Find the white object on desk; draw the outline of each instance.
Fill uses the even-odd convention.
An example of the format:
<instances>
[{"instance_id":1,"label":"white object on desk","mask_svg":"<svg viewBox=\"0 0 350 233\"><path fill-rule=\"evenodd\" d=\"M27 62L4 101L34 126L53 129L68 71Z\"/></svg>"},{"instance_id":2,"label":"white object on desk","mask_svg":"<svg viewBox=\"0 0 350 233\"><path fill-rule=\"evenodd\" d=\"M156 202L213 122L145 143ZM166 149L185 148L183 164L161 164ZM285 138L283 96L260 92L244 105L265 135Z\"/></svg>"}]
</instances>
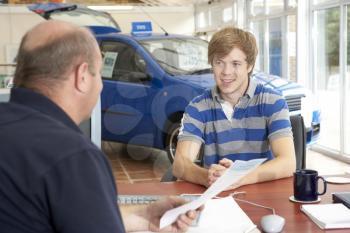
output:
<instances>
[{"instance_id":1,"label":"white object on desk","mask_svg":"<svg viewBox=\"0 0 350 233\"><path fill-rule=\"evenodd\" d=\"M242 233L246 233L251 232L256 229L256 226L231 196L223 198L207 200L205 207L202 212L197 227L190 227L188 233L214 233L225 233L229 232Z\"/></svg>"},{"instance_id":2,"label":"white object on desk","mask_svg":"<svg viewBox=\"0 0 350 233\"><path fill-rule=\"evenodd\" d=\"M325 179L327 183L340 184L345 184L350 183L350 178L344 177L325 177Z\"/></svg>"},{"instance_id":3,"label":"white object on desk","mask_svg":"<svg viewBox=\"0 0 350 233\"><path fill-rule=\"evenodd\" d=\"M253 233L260 232L256 226L240 207L233 198L230 196L225 198L213 199L207 201L205 207L202 212L197 226L193 227L189 227L187 233L226 233L230 232L239 233ZM151 233L149 232L141 232L144 233Z\"/></svg>"},{"instance_id":4,"label":"white object on desk","mask_svg":"<svg viewBox=\"0 0 350 233\"><path fill-rule=\"evenodd\" d=\"M320 204L314 205L310 204L306 204L301 206L301 210L313 221L322 229L348 228L350 228L350 210L342 204Z\"/></svg>"},{"instance_id":5,"label":"white object on desk","mask_svg":"<svg viewBox=\"0 0 350 233\"><path fill-rule=\"evenodd\" d=\"M183 205L167 211L160 219L160 228L163 228L175 222L179 215L185 213L190 210L194 210L198 208L204 204L209 200L214 197L221 192L231 185L236 183L243 177L252 171L267 159L255 159L247 161L236 160L225 172L225 173L216 180L199 198L191 202L187 203Z\"/></svg>"}]
</instances>

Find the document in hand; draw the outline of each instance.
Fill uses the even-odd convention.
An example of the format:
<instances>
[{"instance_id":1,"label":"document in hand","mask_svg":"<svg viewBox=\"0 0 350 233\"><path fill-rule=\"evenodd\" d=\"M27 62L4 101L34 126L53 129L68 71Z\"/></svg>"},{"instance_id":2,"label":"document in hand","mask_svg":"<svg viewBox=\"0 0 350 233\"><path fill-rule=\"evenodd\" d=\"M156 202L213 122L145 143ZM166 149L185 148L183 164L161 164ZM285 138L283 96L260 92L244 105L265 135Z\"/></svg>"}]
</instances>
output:
<instances>
[{"instance_id":1,"label":"document in hand","mask_svg":"<svg viewBox=\"0 0 350 233\"><path fill-rule=\"evenodd\" d=\"M236 160L231 166L231 167L226 170L225 173L214 182L199 198L191 202L185 204L176 208L169 210L161 217L160 222L160 229L171 224L177 219L179 215L185 213L190 210L194 210L201 206L205 204L207 200L211 199L231 185L237 182L246 175L252 171L267 159L255 159L247 161Z\"/></svg>"},{"instance_id":2,"label":"document in hand","mask_svg":"<svg viewBox=\"0 0 350 233\"><path fill-rule=\"evenodd\" d=\"M306 204L301 206L301 210L308 216L322 229L346 228L350 228L350 210L342 204Z\"/></svg>"}]
</instances>

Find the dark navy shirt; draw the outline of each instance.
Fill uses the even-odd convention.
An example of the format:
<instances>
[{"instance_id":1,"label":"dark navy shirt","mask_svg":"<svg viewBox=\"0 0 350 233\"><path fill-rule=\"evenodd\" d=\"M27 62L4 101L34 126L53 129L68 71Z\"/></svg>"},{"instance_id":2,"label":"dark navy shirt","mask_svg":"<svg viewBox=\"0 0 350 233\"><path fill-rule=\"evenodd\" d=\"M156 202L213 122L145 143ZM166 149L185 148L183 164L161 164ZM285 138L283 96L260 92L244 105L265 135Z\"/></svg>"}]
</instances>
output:
<instances>
[{"instance_id":1,"label":"dark navy shirt","mask_svg":"<svg viewBox=\"0 0 350 233\"><path fill-rule=\"evenodd\" d=\"M124 227L116 201L116 187L109 163L106 157L80 130L65 112L46 97L27 89L16 88L11 91L10 103L0 103L0 233L48 233L55 232L66 233L111 233L124 232Z\"/></svg>"}]
</instances>

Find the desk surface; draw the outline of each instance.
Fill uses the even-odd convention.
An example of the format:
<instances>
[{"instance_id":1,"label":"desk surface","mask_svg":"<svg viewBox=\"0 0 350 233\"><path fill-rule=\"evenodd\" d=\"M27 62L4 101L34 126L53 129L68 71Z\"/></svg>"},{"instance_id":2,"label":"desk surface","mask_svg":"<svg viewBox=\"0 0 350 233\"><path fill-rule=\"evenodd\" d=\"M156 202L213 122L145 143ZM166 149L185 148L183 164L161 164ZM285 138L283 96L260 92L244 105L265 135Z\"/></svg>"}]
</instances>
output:
<instances>
[{"instance_id":1,"label":"desk surface","mask_svg":"<svg viewBox=\"0 0 350 233\"><path fill-rule=\"evenodd\" d=\"M330 232L334 233L345 232L350 232L350 229L322 230L305 215L300 210L300 204L289 201L289 197L293 194L293 177L257 184L244 186L237 189L234 191L246 191L245 195L239 197L239 198L257 203L265 206L274 208L277 214L282 216L287 220L283 232L288 233L292 232L299 233L303 233ZM205 191L205 187L181 181L180 182L158 183L118 184L118 193L123 194L176 195L184 193L201 193ZM260 228L259 222L261 217L264 215L271 214L271 211L267 209L257 207L236 201L252 220ZM332 203L332 192L341 191L350 191L350 184L331 184L327 183L327 193L321 197L321 203ZM224 192L219 195L224 197L232 192Z\"/></svg>"}]
</instances>

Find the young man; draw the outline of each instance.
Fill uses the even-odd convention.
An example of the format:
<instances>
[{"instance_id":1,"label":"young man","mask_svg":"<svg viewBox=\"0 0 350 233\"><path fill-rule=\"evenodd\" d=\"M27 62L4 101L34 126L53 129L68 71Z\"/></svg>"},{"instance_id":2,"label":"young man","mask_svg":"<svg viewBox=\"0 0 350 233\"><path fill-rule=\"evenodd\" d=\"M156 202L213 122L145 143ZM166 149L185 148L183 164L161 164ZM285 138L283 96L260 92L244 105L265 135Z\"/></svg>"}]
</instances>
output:
<instances>
[{"instance_id":1,"label":"young man","mask_svg":"<svg viewBox=\"0 0 350 233\"><path fill-rule=\"evenodd\" d=\"M295 161L294 148L287 104L282 96L274 90L267 88L250 78L255 62L257 54L257 46L254 36L250 33L237 28L227 27L214 34L209 44L208 53L208 61L212 65L216 86L194 99L185 110L179 135L173 170L173 174L177 177L191 182L209 186L236 160L247 160L259 158L268 158L266 162L240 181L238 185L233 185L229 188L234 188L244 185L291 176L295 168ZM204 148L204 167L200 167L193 162L196 158L200 150L202 143Z\"/></svg>"},{"instance_id":2,"label":"young man","mask_svg":"<svg viewBox=\"0 0 350 233\"><path fill-rule=\"evenodd\" d=\"M129 231L158 231L160 217L167 210L183 204L184 200L169 198L149 205L139 206L122 206L120 212L117 203L117 192L114 179L107 158L79 129L78 125L90 116L102 88L102 82L100 74L102 67L102 59L96 40L88 30L59 21L47 21L36 26L25 35L20 45L14 81L16 87L11 90L10 103L0 104L0 231L4 233L55 232L64 232L115 233ZM196 216L196 211L190 211L179 217L175 223L163 230L169 232L184 232Z\"/></svg>"}]
</instances>

